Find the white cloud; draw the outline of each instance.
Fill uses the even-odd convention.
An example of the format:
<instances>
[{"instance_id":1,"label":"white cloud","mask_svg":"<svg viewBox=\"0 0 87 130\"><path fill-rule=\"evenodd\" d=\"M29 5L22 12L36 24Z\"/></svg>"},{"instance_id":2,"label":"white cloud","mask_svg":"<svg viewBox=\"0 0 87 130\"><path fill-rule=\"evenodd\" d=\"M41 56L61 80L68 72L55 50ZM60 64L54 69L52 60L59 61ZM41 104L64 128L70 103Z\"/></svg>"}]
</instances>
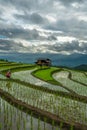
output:
<instances>
[{"instance_id":1,"label":"white cloud","mask_svg":"<svg viewBox=\"0 0 87 130\"><path fill-rule=\"evenodd\" d=\"M50 22L54 23L55 21L56 23L56 18L50 15L46 15L46 17L49 21Z\"/></svg>"},{"instance_id":2,"label":"white cloud","mask_svg":"<svg viewBox=\"0 0 87 130\"><path fill-rule=\"evenodd\" d=\"M78 18L81 22L81 20L87 22L87 15L82 15L84 16L78 16Z\"/></svg>"},{"instance_id":3,"label":"white cloud","mask_svg":"<svg viewBox=\"0 0 87 130\"><path fill-rule=\"evenodd\" d=\"M78 9L79 8L82 6L80 3L76 2L74 3L72 3L72 5L73 7Z\"/></svg>"},{"instance_id":4,"label":"white cloud","mask_svg":"<svg viewBox=\"0 0 87 130\"><path fill-rule=\"evenodd\" d=\"M67 36L58 36L57 39L58 37L58 41L63 43L64 45L64 42L70 42L70 44L73 40L77 40L76 39L75 37Z\"/></svg>"},{"instance_id":5,"label":"white cloud","mask_svg":"<svg viewBox=\"0 0 87 130\"><path fill-rule=\"evenodd\" d=\"M55 53L59 53L68 54L77 52L78 53L87 53L87 35L86 37L87 31L87 9L86 4L87 6L87 1L85 0L46 0L45 2L42 0L37 0L37 2L34 0L13 0L15 1L7 0L9 1L4 0L0 0L0 35L5 36L7 37L5 38L1 38L0 36L0 42L1 46L0 47L1 51L6 51L6 47L7 47L7 51L11 49L12 51L16 51L20 52L24 51L25 52L34 52ZM8 41L9 39L10 43Z\"/></svg>"}]
</instances>

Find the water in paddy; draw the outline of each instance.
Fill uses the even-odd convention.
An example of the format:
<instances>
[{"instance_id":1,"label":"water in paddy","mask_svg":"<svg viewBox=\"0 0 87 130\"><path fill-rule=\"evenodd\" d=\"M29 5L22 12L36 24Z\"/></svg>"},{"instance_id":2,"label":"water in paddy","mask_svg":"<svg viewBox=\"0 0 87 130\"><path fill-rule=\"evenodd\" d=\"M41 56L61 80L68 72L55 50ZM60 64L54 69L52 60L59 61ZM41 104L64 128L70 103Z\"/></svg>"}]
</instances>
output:
<instances>
[{"instance_id":1,"label":"water in paddy","mask_svg":"<svg viewBox=\"0 0 87 130\"><path fill-rule=\"evenodd\" d=\"M32 115L32 112L30 115L21 111L13 106L11 105L0 97L0 130L14 130L12 129L17 130L59 130L58 126L56 126L56 127L49 124L45 122L40 120L38 116L38 118L34 118Z\"/></svg>"},{"instance_id":2,"label":"water in paddy","mask_svg":"<svg viewBox=\"0 0 87 130\"><path fill-rule=\"evenodd\" d=\"M77 101L65 98L66 97L61 97L54 94L49 93L33 88L27 87L24 85L18 84L20 83L10 82L10 80L6 80L8 81L0 81L0 89L3 89L4 91L9 93L15 98L22 101L23 102L27 103L27 104L38 108L39 109L43 109L41 110L47 111L53 114L59 115L62 119L69 121L73 121L74 120L76 122L82 123L87 125L87 104L85 103L84 103Z\"/></svg>"}]
</instances>

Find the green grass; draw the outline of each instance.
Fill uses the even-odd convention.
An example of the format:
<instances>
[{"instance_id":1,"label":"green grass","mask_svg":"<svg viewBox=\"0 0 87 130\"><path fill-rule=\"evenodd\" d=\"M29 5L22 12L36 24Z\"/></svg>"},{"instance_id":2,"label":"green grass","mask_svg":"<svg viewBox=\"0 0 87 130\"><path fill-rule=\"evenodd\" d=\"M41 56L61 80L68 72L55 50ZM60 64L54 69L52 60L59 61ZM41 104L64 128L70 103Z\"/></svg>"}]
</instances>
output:
<instances>
[{"instance_id":1,"label":"green grass","mask_svg":"<svg viewBox=\"0 0 87 130\"><path fill-rule=\"evenodd\" d=\"M16 68L12 68L11 70L12 74L14 72L23 71L30 70L35 68L35 65L28 65L26 66L21 66Z\"/></svg>"},{"instance_id":2,"label":"green grass","mask_svg":"<svg viewBox=\"0 0 87 130\"><path fill-rule=\"evenodd\" d=\"M36 67L33 65L17 65L19 66L15 66L13 67L9 66L9 68L8 68L3 68L2 73L3 74L5 75L8 70L9 69L11 70L11 73L21 71L33 69Z\"/></svg>"},{"instance_id":3,"label":"green grass","mask_svg":"<svg viewBox=\"0 0 87 130\"><path fill-rule=\"evenodd\" d=\"M47 68L39 69L33 72L32 75L40 79L53 84L60 85L60 83L55 80L52 76L53 73L57 71L60 71L62 69L55 67L49 67L51 68Z\"/></svg>"}]
</instances>

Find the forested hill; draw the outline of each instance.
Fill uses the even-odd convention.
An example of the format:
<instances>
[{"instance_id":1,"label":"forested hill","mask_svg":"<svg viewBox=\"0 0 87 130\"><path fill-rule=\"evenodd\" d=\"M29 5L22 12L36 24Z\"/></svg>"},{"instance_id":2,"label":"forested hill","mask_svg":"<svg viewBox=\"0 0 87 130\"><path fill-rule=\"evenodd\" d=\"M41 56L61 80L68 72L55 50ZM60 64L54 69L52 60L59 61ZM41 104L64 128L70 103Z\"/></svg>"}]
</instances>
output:
<instances>
[{"instance_id":1,"label":"forested hill","mask_svg":"<svg viewBox=\"0 0 87 130\"><path fill-rule=\"evenodd\" d=\"M73 68L79 70L87 71L87 65L85 64L80 65Z\"/></svg>"}]
</instances>

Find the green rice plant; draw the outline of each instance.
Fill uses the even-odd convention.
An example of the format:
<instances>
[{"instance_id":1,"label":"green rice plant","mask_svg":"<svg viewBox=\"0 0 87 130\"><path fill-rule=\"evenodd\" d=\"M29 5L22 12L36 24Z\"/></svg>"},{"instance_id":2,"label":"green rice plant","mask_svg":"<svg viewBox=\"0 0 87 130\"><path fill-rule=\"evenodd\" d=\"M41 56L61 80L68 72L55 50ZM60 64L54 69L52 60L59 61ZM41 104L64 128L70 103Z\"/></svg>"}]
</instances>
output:
<instances>
[{"instance_id":1,"label":"green rice plant","mask_svg":"<svg viewBox=\"0 0 87 130\"><path fill-rule=\"evenodd\" d=\"M48 118L44 117L44 130L46 130L46 125L47 119Z\"/></svg>"},{"instance_id":2,"label":"green rice plant","mask_svg":"<svg viewBox=\"0 0 87 130\"><path fill-rule=\"evenodd\" d=\"M40 121L40 116L38 119L38 130L41 130Z\"/></svg>"},{"instance_id":3,"label":"green rice plant","mask_svg":"<svg viewBox=\"0 0 87 130\"><path fill-rule=\"evenodd\" d=\"M80 100L77 101L77 100L69 98L64 97L60 97L58 94L56 95L52 93L47 93L46 91L42 91L34 88L26 87L25 85L21 85L13 82L10 83L11 87L8 91L8 88L6 86L7 81L0 81L0 88L7 92L13 96L17 99L22 101L28 104L41 109L52 113L59 116L65 120L67 121L71 121L69 120L76 122L86 124L87 122L87 113L86 115L87 107L87 103L80 102ZM7 107L6 104L3 104L3 109L1 110L0 111L4 110L5 116L5 123L9 122L7 121L8 111L10 111L9 117L10 115L10 120L14 119L13 118L13 111L16 111L11 107ZM16 118L18 117L19 122L21 122L22 114L19 114L19 110L17 110L16 117ZM78 89L75 90L80 93L81 89L83 94L84 93L86 94L86 90L85 93L82 87L80 90L78 85L77 87ZM34 129L33 124L34 126L33 120L33 116L32 114L31 121L31 126L32 130ZM40 118L38 121L38 128L40 128ZM24 119L27 121L27 117L28 115L26 114ZM54 122L52 122L53 127L52 128L53 130L54 124ZM0 106L1 108L2 104L0 101ZM66 75L66 71L64 75L61 76L65 76ZM12 124L11 122L11 126L12 128ZM62 82L64 82L63 79ZM72 125L71 128L72 130ZM67 77L66 78L67 80Z\"/></svg>"},{"instance_id":4,"label":"green rice plant","mask_svg":"<svg viewBox=\"0 0 87 130\"><path fill-rule=\"evenodd\" d=\"M87 87L87 77L84 73L84 72L77 71L73 70L66 70L70 72L71 72L71 79L73 79L77 81L86 85Z\"/></svg>"},{"instance_id":5,"label":"green rice plant","mask_svg":"<svg viewBox=\"0 0 87 130\"><path fill-rule=\"evenodd\" d=\"M20 130L20 126L18 122L17 125L17 130ZM25 129L24 128L24 130L25 130Z\"/></svg>"},{"instance_id":6,"label":"green rice plant","mask_svg":"<svg viewBox=\"0 0 87 130\"><path fill-rule=\"evenodd\" d=\"M71 124L70 130L74 130L73 124L72 126Z\"/></svg>"},{"instance_id":7,"label":"green rice plant","mask_svg":"<svg viewBox=\"0 0 87 130\"><path fill-rule=\"evenodd\" d=\"M55 123L53 119L52 121L52 130L54 129L54 128Z\"/></svg>"},{"instance_id":8,"label":"green rice plant","mask_svg":"<svg viewBox=\"0 0 87 130\"><path fill-rule=\"evenodd\" d=\"M76 95L76 93L80 95L87 96L87 86L85 86L79 83L75 82L68 78L69 76L69 72L65 70L54 74L53 76L55 80L61 83L62 85L71 90L71 93L73 91Z\"/></svg>"},{"instance_id":9,"label":"green rice plant","mask_svg":"<svg viewBox=\"0 0 87 130\"><path fill-rule=\"evenodd\" d=\"M2 123L0 121L0 130L2 129Z\"/></svg>"},{"instance_id":10,"label":"green rice plant","mask_svg":"<svg viewBox=\"0 0 87 130\"><path fill-rule=\"evenodd\" d=\"M72 99L58 96L58 95L53 94L45 92L39 90L26 87L25 86L14 83L11 83L12 86L9 92L11 94L17 99L18 99L26 103L28 103L27 100L29 100L29 104L41 109L52 113L58 115L62 118L66 118L63 120L68 120L66 121L72 120L76 122L76 121L80 122L84 121L82 122L86 123L87 116L85 116L86 114L86 108L87 104L85 103L79 102L81 101L76 101ZM6 89L5 82L2 82L2 86L3 90L9 91ZM22 91L22 96L21 94ZM18 115L18 110L17 113ZM84 116L83 114L84 112ZM67 114L68 113L70 114Z\"/></svg>"},{"instance_id":11,"label":"green rice plant","mask_svg":"<svg viewBox=\"0 0 87 130\"><path fill-rule=\"evenodd\" d=\"M63 122L61 122L60 125L60 130L62 130L63 126Z\"/></svg>"},{"instance_id":12,"label":"green rice plant","mask_svg":"<svg viewBox=\"0 0 87 130\"><path fill-rule=\"evenodd\" d=\"M29 71L20 71L20 72L15 72L15 73L13 73L12 78L14 78L14 79L19 79L20 81L23 81L32 84L33 85L34 84L34 85L37 85L41 87L47 88L51 90L59 90L60 91L68 92L65 88L59 86L58 83L56 85L55 84L47 83L47 82L41 80L36 78L31 75L31 72L33 72L34 70L29 70ZM57 81L56 82L57 82Z\"/></svg>"},{"instance_id":13,"label":"green rice plant","mask_svg":"<svg viewBox=\"0 0 87 130\"><path fill-rule=\"evenodd\" d=\"M56 127L56 130L60 130L60 128L58 127Z\"/></svg>"},{"instance_id":14,"label":"green rice plant","mask_svg":"<svg viewBox=\"0 0 87 130\"><path fill-rule=\"evenodd\" d=\"M35 70L32 74L37 77L41 79L52 83L60 85L58 83L58 82L55 81L52 77L51 73L53 73L55 71L59 71L59 69L55 67L50 67L52 68L45 69L41 69Z\"/></svg>"},{"instance_id":15,"label":"green rice plant","mask_svg":"<svg viewBox=\"0 0 87 130\"><path fill-rule=\"evenodd\" d=\"M31 130L33 130L33 113L31 111L31 116L30 123L31 121L30 127L31 125Z\"/></svg>"}]
</instances>

